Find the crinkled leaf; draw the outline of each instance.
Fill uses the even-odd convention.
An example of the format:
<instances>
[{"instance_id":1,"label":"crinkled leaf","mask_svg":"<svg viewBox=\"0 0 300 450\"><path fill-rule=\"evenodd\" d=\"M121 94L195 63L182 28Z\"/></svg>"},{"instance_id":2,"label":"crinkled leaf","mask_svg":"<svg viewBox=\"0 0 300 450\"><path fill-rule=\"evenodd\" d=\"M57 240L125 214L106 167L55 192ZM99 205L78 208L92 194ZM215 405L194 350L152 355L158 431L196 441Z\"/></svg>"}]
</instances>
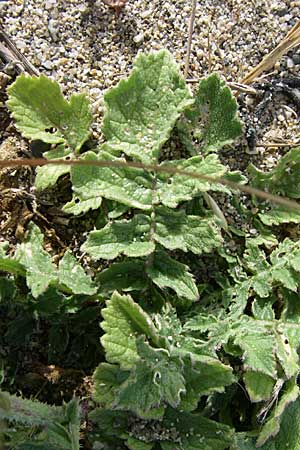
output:
<instances>
[{"instance_id":1,"label":"crinkled leaf","mask_svg":"<svg viewBox=\"0 0 300 450\"><path fill-rule=\"evenodd\" d=\"M205 192L210 190L223 191L229 191L226 187L216 183L211 183L207 181L177 174L173 175L160 173L158 176L158 180L156 190L157 196L161 203L171 208L175 208L180 202L191 200L202 192ZM205 157L195 156L186 160L166 163L167 166L171 165L177 168L201 175L207 176L218 179L224 175L226 171L226 167L219 162L217 155L213 154Z\"/></svg>"},{"instance_id":2,"label":"crinkled leaf","mask_svg":"<svg viewBox=\"0 0 300 450\"><path fill-rule=\"evenodd\" d=\"M254 371L258 371L275 378L276 374L275 347L274 338L271 334L267 334L265 329L263 327L259 328L259 325L252 319L246 329L239 331L234 340L235 344L242 347L245 367Z\"/></svg>"},{"instance_id":3,"label":"crinkled leaf","mask_svg":"<svg viewBox=\"0 0 300 450\"><path fill-rule=\"evenodd\" d=\"M35 186L37 190L42 190L55 185L59 177L70 172L72 166L62 165L51 165L44 165L46 166L37 167L36 171ZM71 149L66 149L64 145L61 145L57 148L43 154L43 156L50 160L53 159L64 159L71 154Z\"/></svg>"},{"instance_id":4,"label":"crinkled leaf","mask_svg":"<svg viewBox=\"0 0 300 450\"><path fill-rule=\"evenodd\" d=\"M97 280L100 284L100 292L112 292L115 290L121 291L128 292L135 290L142 290L146 288L148 283L147 277L145 272L144 265L141 261L126 261L119 263L111 264L110 267L104 270L97 276Z\"/></svg>"},{"instance_id":5,"label":"crinkled leaf","mask_svg":"<svg viewBox=\"0 0 300 450\"><path fill-rule=\"evenodd\" d=\"M277 435L280 430L280 424L289 405L297 400L298 404L295 412L299 416L298 408L299 410L299 387L295 385L293 381L289 381L291 382L286 383L286 387L283 394L279 400L277 405L274 409L271 416L265 424L259 434L256 444L258 447L264 444L268 439ZM293 430L293 423L295 423L295 419L293 416L291 423L289 425ZM291 432L288 432L288 436L293 439ZM296 426L297 435L299 435L298 427ZM285 443L284 448L293 448L291 447L287 447Z\"/></svg>"},{"instance_id":6,"label":"crinkled leaf","mask_svg":"<svg viewBox=\"0 0 300 450\"><path fill-rule=\"evenodd\" d=\"M262 223L268 226L277 225L284 223L300 223L300 212L291 208L287 208L276 206L269 211L262 213L258 214L260 219Z\"/></svg>"},{"instance_id":7,"label":"crinkled leaf","mask_svg":"<svg viewBox=\"0 0 300 450\"><path fill-rule=\"evenodd\" d=\"M92 116L88 99L83 95L74 94L70 97L70 101L66 101L62 95L61 90L57 82L53 81L42 75L38 77L31 77L22 75L7 89L9 97L7 104L13 115L16 121L16 126L20 130L24 137L32 139L39 139L47 143L55 144L65 142L74 150L78 151L90 135L90 128L92 120ZM50 132L49 129L54 129L54 132Z\"/></svg>"},{"instance_id":8,"label":"crinkled leaf","mask_svg":"<svg viewBox=\"0 0 300 450\"><path fill-rule=\"evenodd\" d=\"M192 276L188 271L188 267L185 265L171 258L164 251L158 251L154 253L152 264L147 267L146 271L151 280L162 289L167 287L170 288L176 292L178 296L185 298L192 301L197 300L199 296L198 291Z\"/></svg>"},{"instance_id":9,"label":"crinkled leaf","mask_svg":"<svg viewBox=\"0 0 300 450\"><path fill-rule=\"evenodd\" d=\"M59 263L58 270L58 275L59 283L68 288L72 293L77 294L83 294L90 295L94 294L97 290L96 286L93 283L90 276L87 275L81 265L77 261L70 251L67 251Z\"/></svg>"},{"instance_id":10,"label":"crinkled leaf","mask_svg":"<svg viewBox=\"0 0 300 450\"><path fill-rule=\"evenodd\" d=\"M172 450L176 448L176 450L225 450L231 445L233 438L233 430L228 426L214 421L204 417L200 414L194 414L186 412L180 412L169 407L163 420L164 434L165 438L161 442L161 446L163 450Z\"/></svg>"},{"instance_id":11,"label":"crinkled leaf","mask_svg":"<svg viewBox=\"0 0 300 450\"><path fill-rule=\"evenodd\" d=\"M133 71L127 80L121 80L117 86L109 91L105 96L106 111L102 131L107 140L107 148L111 148L111 152L122 152L145 163L154 162L158 157L161 148L168 138L177 120L186 107L191 105L192 101L185 82L180 74L179 69L170 53L166 49L162 51L146 55L140 53L133 65Z\"/></svg>"},{"instance_id":12,"label":"crinkled leaf","mask_svg":"<svg viewBox=\"0 0 300 450\"><path fill-rule=\"evenodd\" d=\"M153 180L151 176L141 169L127 168L97 167L95 166L74 166L71 170L71 177L74 195L73 200L65 205L63 209L67 212L75 214L87 211L89 208L96 209L100 206L102 197L122 203L131 207L147 210L152 209L152 188ZM98 156L92 152L88 152L81 158L85 160L99 160ZM113 160L112 156L102 152L99 157L104 160ZM124 158L119 161L124 162Z\"/></svg>"},{"instance_id":13,"label":"crinkled leaf","mask_svg":"<svg viewBox=\"0 0 300 450\"><path fill-rule=\"evenodd\" d=\"M130 220L123 220L110 223L100 230L90 232L87 241L82 245L81 250L88 253L93 259L113 259L122 254L132 257L141 257L151 254L155 249L155 243L150 240L150 231L151 221L150 217L142 214L137 214Z\"/></svg>"},{"instance_id":14,"label":"crinkled leaf","mask_svg":"<svg viewBox=\"0 0 300 450\"><path fill-rule=\"evenodd\" d=\"M154 349L140 339L137 344L137 348L140 360L136 362L136 365L130 376L120 388L116 401L117 407L128 409L135 412L137 415L142 416L153 408L161 406L165 403L167 403L174 407L178 406L181 396L185 391L185 380L183 374L183 364L180 358L171 356L166 349Z\"/></svg>"},{"instance_id":15,"label":"crinkled leaf","mask_svg":"<svg viewBox=\"0 0 300 450\"><path fill-rule=\"evenodd\" d=\"M202 151L205 153L217 151L225 145L230 144L242 133L242 125L237 116L237 103L230 90L220 78L217 74L213 74L200 82L198 90L196 94L195 103L188 115L194 123L200 118L202 120L201 135L203 142Z\"/></svg>"},{"instance_id":16,"label":"crinkled leaf","mask_svg":"<svg viewBox=\"0 0 300 450\"><path fill-rule=\"evenodd\" d=\"M196 254L200 254L203 252L208 252L222 243L222 237L220 232L213 219L196 216L186 215L184 211L172 211L171 209L164 207L159 207L156 211L155 222L154 239L169 250L180 249L184 251L191 251Z\"/></svg>"},{"instance_id":17,"label":"crinkled leaf","mask_svg":"<svg viewBox=\"0 0 300 450\"><path fill-rule=\"evenodd\" d=\"M267 298L272 293L273 285L279 283L286 288L296 292L300 281L300 267L299 263L300 259L300 245L298 240L294 242L289 239L286 239L270 254L268 262L264 252L256 247L252 245L247 249L244 255L244 261L245 265L253 274L251 277L236 286L235 290L245 289L247 292L252 287L259 296Z\"/></svg>"},{"instance_id":18,"label":"crinkled leaf","mask_svg":"<svg viewBox=\"0 0 300 450\"><path fill-rule=\"evenodd\" d=\"M186 392L182 397L180 408L189 411L196 409L201 396L205 395L209 395L215 392L224 392L226 386L234 383L235 379L233 375L231 367L221 363L219 360L198 355L193 355L192 351L188 357L188 352L186 352L184 374L186 382Z\"/></svg>"},{"instance_id":19,"label":"crinkled leaf","mask_svg":"<svg viewBox=\"0 0 300 450\"><path fill-rule=\"evenodd\" d=\"M101 325L105 333L101 340L102 344L105 348L107 361L114 363L118 363L122 369L127 369L132 367L139 358L137 353L136 342L136 336L143 335L153 340L157 340L157 332L153 323L150 317L138 304L134 302L130 296L122 296L115 292L107 303L107 307L101 311L104 319Z\"/></svg>"},{"instance_id":20,"label":"crinkled leaf","mask_svg":"<svg viewBox=\"0 0 300 450\"><path fill-rule=\"evenodd\" d=\"M131 220L116 221L108 224L100 230L90 232L88 239L81 248L82 251L87 252L93 259L113 259L122 254L132 257L141 257L151 254L155 249L155 241L167 248L171 250L178 249L185 251L191 251L197 254L208 252L222 242L222 237L215 223L212 219L197 217L199 216L188 216L182 211L173 211L165 207L156 208L156 213L153 219L148 216L140 214L135 215ZM154 221L154 231L151 237L151 221Z\"/></svg>"},{"instance_id":21,"label":"crinkled leaf","mask_svg":"<svg viewBox=\"0 0 300 450\"><path fill-rule=\"evenodd\" d=\"M52 264L50 255L43 249L43 235L39 228L34 223L30 223L28 229L28 234L25 242L18 245L14 256L15 260L23 265L26 269L26 277L27 285L31 290L33 297L37 297L46 291L46 290L50 284L57 281L57 275L55 266Z\"/></svg>"}]
</instances>

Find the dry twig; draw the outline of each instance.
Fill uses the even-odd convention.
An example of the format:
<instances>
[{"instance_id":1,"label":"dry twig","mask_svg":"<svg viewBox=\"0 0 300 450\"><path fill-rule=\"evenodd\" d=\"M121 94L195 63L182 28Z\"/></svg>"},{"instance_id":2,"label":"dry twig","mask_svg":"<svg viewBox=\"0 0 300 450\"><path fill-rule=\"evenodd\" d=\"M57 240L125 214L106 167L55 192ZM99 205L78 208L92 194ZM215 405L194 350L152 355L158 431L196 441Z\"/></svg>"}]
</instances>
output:
<instances>
[{"instance_id":1,"label":"dry twig","mask_svg":"<svg viewBox=\"0 0 300 450\"><path fill-rule=\"evenodd\" d=\"M241 81L242 84L250 84L262 74L262 72L266 71L275 65L276 62L281 59L281 57L291 49L299 45L300 43L300 21L294 25L294 26L287 34L279 44L268 54L264 57L260 63L247 74L243 78Z\"/></svg>"}]
</instances>

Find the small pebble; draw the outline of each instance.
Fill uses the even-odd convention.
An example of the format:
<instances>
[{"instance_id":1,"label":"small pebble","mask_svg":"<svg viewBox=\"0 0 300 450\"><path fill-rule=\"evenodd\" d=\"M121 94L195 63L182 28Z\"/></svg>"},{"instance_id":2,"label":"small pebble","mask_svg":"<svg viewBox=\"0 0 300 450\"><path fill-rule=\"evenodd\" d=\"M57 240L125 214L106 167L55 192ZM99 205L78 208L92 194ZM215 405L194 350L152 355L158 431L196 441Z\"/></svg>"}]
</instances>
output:
<instances>
[{"instance_id":1,"label":"small pebble","mask_svg":"<svg viewBox=\"0 0 300 450\"><path fill-rule=\"evenodd\" d=\"M144 34L145 33L141 32L140 33L136 35L133 39L133 40L137 45L142 43L144 40Z\"/></svg>"}]
</instances>

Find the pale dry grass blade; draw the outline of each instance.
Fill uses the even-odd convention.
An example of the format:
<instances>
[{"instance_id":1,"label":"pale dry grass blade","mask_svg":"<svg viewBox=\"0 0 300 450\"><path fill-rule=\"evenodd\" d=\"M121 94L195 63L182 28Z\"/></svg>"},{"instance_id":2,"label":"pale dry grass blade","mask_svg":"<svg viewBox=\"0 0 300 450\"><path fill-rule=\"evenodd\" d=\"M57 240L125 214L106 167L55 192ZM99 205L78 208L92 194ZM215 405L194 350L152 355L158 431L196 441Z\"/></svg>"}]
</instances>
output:
<instances>
[{"instance_id":1,"label":"pale dry grass blade","mask_svg":"<svg viewBox=\"0 0 300 450\"><path fill-rule=\"evenodd\" d=\"M278 45L268 54L263 58L261 62L248 73L246 74L240 82L243 84L250 84L256 79L264 72L268 70L274 66L277 61L281 59L281 57L291 49L300 45L300 22L297 22Z\"/></svg>"}]
</instances>

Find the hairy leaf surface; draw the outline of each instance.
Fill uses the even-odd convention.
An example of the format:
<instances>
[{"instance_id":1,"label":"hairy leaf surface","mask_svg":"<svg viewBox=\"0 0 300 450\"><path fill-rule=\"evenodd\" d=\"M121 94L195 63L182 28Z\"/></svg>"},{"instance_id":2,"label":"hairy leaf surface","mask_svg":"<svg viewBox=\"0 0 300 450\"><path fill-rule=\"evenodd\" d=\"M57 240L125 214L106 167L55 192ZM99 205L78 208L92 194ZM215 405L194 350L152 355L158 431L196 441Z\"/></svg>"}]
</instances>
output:
<instances>
[{"instance_id":1,"label":"hairy leaf surface","mask_svg":"<svg viewBox=\"0 0 300 450\"><path fill-rule=\"evenodd\" d=\"M135 362L139 359L137 352L136 339L140 334L156 341L158 336L154 325L150 317L138 304L134 302L130 296L122 296L115 292L107 303L107 307L101 311L104 319L101 325L105 333L101 340L106 352L107 361L114 363L118 363L122 369L130 369Z\"/></svg>"},{"instance_id":2,"label":"hairy leaf surface","mask_svg":"<svg viewBox=\"0 0 300 450\"><path fill-rule=\"evenodd\" d=\"M151 280L162 289L168 287L175 291L177 295L188 299L189 300L194 301L198 299L199 294L192 275L188 271L188 267L185 265L171 258L164 251L158 251L154 253L152 264L147 267L146 271Z\"/></svg>"},{"instance_id":3,"label":"hairy leaf surface","mask_svg":"<svg viewBox=\"0 0 300 450\"><path fill-rule=\"evenodd\" d=\"M78 151L89 136L92 119L92 115L90 109L90 103L84 95L73 94L68 102L63 97L58 83L42 75L38 77L32 77L21 75L8 89L9 99L7 104L13 116L16 120L17 128L22 132L23 136L32 139L39 139L47 143L55 144L66 142L73 150ZM48 131L54 128L54 132Z\"/></svg>"},{"instance_id":4,"label":"hairy leaf surface","mask_svg":"<svg viewBox=\"0 0 300 450\"><path fill-rule=\"evenodd\" d=\"M177 119L187 106L191 105L192 101L186 85L172 56L164 50L159 52L147 55L139 54L133 65L133 71L127 80L121 80L117 86L109 91L105 96L106 111L102 130L107 140L107 148L111 148L111 152L122 152L145 163L150 163L157 160L161 148L169 137Z\"/></svg>"}]
</instances>

